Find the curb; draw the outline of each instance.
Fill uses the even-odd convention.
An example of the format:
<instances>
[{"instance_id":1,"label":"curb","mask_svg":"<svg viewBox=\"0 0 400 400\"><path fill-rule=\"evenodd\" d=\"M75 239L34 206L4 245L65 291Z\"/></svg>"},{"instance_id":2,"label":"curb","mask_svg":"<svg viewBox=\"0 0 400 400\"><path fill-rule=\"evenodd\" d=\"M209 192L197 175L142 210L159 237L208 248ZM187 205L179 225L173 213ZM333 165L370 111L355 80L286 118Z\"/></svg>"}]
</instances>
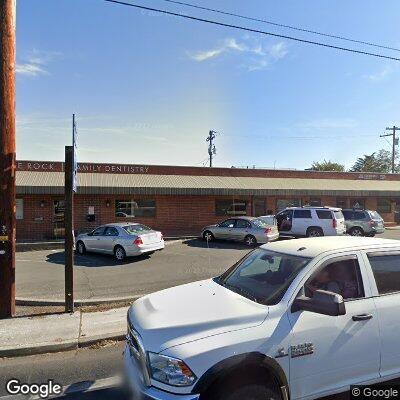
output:
<instances>
[{"instance_id":1,"label":"curb","mask_svg":"<svg viewBox=\"0 0 400 400\"><path fill-rule=\"evenodd\" d=\"M147 294L141 294L141 295L113 298L99 298L87 299L75 300L74 303L75 306L91 306L107 304L112 303L121 303L132 302ZM65 306L65 300L43 299L17 298L16 298L16 304L22 306Z\"/></svg>"}]
</instances>

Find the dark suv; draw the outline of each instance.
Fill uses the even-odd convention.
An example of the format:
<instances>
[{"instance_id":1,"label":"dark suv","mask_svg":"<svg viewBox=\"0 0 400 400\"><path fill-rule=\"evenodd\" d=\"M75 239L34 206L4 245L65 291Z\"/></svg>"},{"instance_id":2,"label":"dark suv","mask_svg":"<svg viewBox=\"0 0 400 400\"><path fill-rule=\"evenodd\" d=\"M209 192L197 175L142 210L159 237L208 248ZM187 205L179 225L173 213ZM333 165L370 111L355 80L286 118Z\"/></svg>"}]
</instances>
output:
<instances>
[{"instance_id":1,"label":"dark suv","mask_svg":"<svg viewBox=\"0 0 400 400\"><path fill-rule=\"evenodd\" d=\"M353 236L375 236L375 234L384 233L385 230L383 218L375 211L369 210L347 209L342 210L345 220L346 229L347 233Z\"/></svg>"}]
</instances>

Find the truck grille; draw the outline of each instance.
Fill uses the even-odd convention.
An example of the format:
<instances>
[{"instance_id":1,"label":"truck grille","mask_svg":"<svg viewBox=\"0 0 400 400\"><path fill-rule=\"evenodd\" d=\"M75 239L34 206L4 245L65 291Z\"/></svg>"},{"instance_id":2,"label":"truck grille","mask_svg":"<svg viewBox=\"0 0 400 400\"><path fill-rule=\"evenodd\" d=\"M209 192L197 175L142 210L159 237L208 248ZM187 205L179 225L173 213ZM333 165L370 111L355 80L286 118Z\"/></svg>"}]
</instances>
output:
<instances>
[{"instance_id":1,"label":"truck grille","mask_svg":"<svg viewBox=\"0 0 400 400\"><path fill-rule=\"evenodd\" d=\"M128 326L127 333L126 337L127 343L132 360L135 363L139 373L140 378L145 386L150 386L150 378L147 366L147 358L146 353L141 340L140 335L136 331L130 322L128 317Z\"/></svg>"}]
</instances>

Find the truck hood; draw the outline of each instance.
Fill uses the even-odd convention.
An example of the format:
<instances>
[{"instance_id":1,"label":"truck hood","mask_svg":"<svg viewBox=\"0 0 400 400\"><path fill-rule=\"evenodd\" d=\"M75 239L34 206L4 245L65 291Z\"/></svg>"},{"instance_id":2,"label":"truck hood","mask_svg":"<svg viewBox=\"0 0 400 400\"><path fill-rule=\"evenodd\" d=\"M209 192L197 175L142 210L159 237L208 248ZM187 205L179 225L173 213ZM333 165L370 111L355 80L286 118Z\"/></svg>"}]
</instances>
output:
<instances>
[{"instance_id":1,"label":"truck hood","mask_svg":"<svg viewBox=\"0 0 400 400\"><path fill-rule=\"evenodd\" d=\"M131 307L128 312L129 321L140 335L146 350L160 352L170 347L196 340L210 336L220 334L234 330L245 329L261 324L268 315L268 307L254 302L231 291L209 279L179 286L157 292L138 299Z\"/></svg>"}]
</instances>

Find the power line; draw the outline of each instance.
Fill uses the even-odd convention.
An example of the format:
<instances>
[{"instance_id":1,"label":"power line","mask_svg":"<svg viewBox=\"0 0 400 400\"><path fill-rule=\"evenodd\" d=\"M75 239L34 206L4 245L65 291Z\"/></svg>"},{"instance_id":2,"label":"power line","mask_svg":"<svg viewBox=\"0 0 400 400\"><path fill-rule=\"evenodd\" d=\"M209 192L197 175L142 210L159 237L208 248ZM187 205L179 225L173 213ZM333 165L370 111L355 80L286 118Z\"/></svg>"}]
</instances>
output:
<instances>
[{"instance_id":1,"label":"power line","mask_svg":"<svg viewBox=\"0 0 400 400\"><path fill-rule=\"evenodd\" d=\"M173 0L160 0L166 2L181 5L193 8L212 12L235 17L251 21L259 22L283 28L291 29L297 31L318 35L331 38L338 39L351 42L375 47L400 52L400 49L392 47L355 39L337 35L320 32L312 30L284 24L274 22L269 20L256 18L222 10L205 7L194 4Z\"/></svg>"},{"instance_id":2,"label":"power line","mask_svg":"<svg viewBox=\"0 0 400 400\"><path fill-rule=\"evenodd\" d=\"M332 45L320 42L313 41L290 36L250 28L232 24L230 24L184 14L144 6L119 0L104 0L104 1L121 5L129 6L135 8L179 17L187 19L211 24L245 31L290 40L308 44L311 44L323 47L359 54L397 61L400 61L400 58L393 57L377 53L373 53L349 48Z\"/></svg>"}]
</instances>

